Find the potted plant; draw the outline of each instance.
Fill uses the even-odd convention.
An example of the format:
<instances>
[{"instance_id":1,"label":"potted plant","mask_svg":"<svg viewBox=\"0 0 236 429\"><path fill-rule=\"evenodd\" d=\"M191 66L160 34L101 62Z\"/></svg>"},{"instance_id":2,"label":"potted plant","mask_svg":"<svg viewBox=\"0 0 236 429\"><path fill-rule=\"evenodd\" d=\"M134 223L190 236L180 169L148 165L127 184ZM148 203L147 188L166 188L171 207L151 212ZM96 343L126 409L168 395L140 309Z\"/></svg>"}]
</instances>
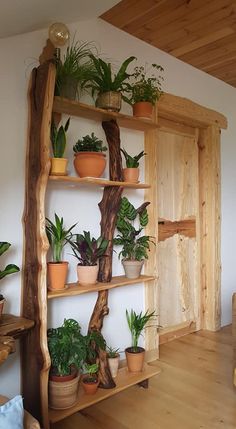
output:
<instances>
[{"instance_id":1,"label":"potted plant","mask_svg":"<svg viewBox=\"0 0 236 429\"><path fill-rule=\"evenodd\" d=\"M71 99L79 98L79 97L84 89L85 84L92 78L95 72L94 64L90 57L91 53L95 48L91 43L77 41L77 42L67 47L63 60L63 61L60 60L56 62L56 74L55 95L60 96Z\"/></svg>"},{"instance_id":2,"label":"potted plant","mask_svg":"<svg viewBox=\"0 0 236 429\"><path fill-rule=\"evenodd\" d=\"M85 363L84 368L85 374L82 379L82 383L84 390L86 394L95 394L98 388L99 380L98 376L99 364L96 363L90 364Z\"/></svg>"},{"instance_id":3,"label":"potted plant","mask_svg":"<svg viewBox=\"0 0 236 429\"><path fill-rule=\"evenodd\" d=\"M55 224L50 219L46 218L46 231L48 239L52 249L53 257L53 262L47 262L48 274L48 288L52 290L60 290L65 288L66 279L68 270L68 261L62 261L62 254L63 248L71 235L72 230L77 224L72 225L69 229L65 229L63 217L59 218L55 212Z\"/></svg>"},{"instance_id":4,"label":"potted plant","mask_svg":"<svg viewBox=\"0 0 236 429\"><path fill-rule=\"evenodd\" d=\"M0 270L0 280L7 276L8 275L15 273L19 271L19 267L13 264L9 264L2 270ZM12 245L8 242L0 242L0 256L4 254L10 247ZM1 293L0 296L0 319L2 314L2 313L5 300L4 296Z\"/></svg>"},{"instance_id":5,"label":"potted plant","mask_svg":"<svg viewBox=\"0 0 236 429\"><path fill-rule=\"evenodd\" d=\"M152 118L153 108L155 104L159 99L162 93L161 85L162 85L163 78L160 73L164 70L162 66L155 64L151 64L152 73L149 68L141 66L139 68L138 66L134 68L134 72L131 76L130 82L127 91L129 93L128 97L124 97L124 100L133 106L133 115L137 117L149 119Z\"/></svg>"},{"instance_id":6,"label":"potted plant","mask_svg":"<svg viewBox=\"0 0 236 429\"><path fill-rule=\"evenodd\" d=\"M138 372L142 371L144 362L145 352L144 348L138 346L138 342L139 338L147 324L151 319L155 317L155 312L149 312L148 310L143 314L142 310L138 315L132 308L130 314L126 308L126 317L129 329L130 329L132 340L132 346L125 349L126 356L128 369L131 372Z\"/></svg>"},{"instance_id":7,"label":"potted plant","mask_svg":"<svg viewBox=\"0 0 236 429\"><path fill-rule=\"evenodd\" d=\"M108 245L108 241L102 237L97 238L91 237L90 232L83 231L83 234L75 234L75 241L68 240L71 246L74 255L79 261L77 268L78 279L79 283L85 285L90 284L94 284L97 282L97 278L99 266L98 265L98 261L105 253Z\"/></svg>"},{"instance_id":8,"label":"potted plant","mask_svg":"<svg viewBox=\"0 0 236 429\"><path fill-rule=\"evenodd\" d=\"M107 347L107 352L108 362L112 377L114 378L117 376L119 364L120 356L119 352L119 348L115 349L110 346Z\"/></svg>"},{"instance_id":9,"label":"potted plant","mask_svg":"<svg viewBox=\"0 0 236 429\"><path fill-rule=\"evenodd\" d=\"M92 131L91 136L87 135L78 140L73 147L75 157L74 158L74 166L77 173L80 177L100 177L103 173L105 169L106 163L106 157L104 153L107 149L107 147L103 145L103 141L98 139Z\"/></svg>"},{"instance_id":10,"label":"potted plant","mask_svg":"<svg viewBox=\"0 0 236 429\"><path fill-rule=\"evenodd\" d=\"M121 148L122 149L120 149L124 156L126 163L126 168L123 168L123 173L124 181L133 183L137 183L139 178L139 160L147 154L143 151L141 151L138 155L132 156L128 154L126 150Z\"/></svg>"},{"instance_id":11,"label":"potted plant","mask_svg":"<svg viewBox=\"0 0 236 429\"><path fill-rule=\"evenodd\" d=\"M65 126L61 125L60 127L56 127L54 120L52 118L51 131L51 140L53 153L53 157L51 159L51 167L50 174L53 175L67 175L67 167L68 161L67 159L63 157L65 151L66 145L66 133L68 129L70 122L70 117L66 122Z\"/></svg>"},{"instance_id":12,"label":"potted plant","mask_svg":"<svg viewBox=\"0 0 236 429\"><path fill-rule=\"evenodd\" d=\"M122 93L126 91L128 79L130 75L126 72L128 65L136 58L133 56L127 58L121 65L117 73L113 72L111 63L91 55L91 58L93 62L96 72L92 78L87 84L86 87L92 90L92 96L97 95L96 102L96 106L100 108L112 111L118 112L121 108L121 100L123 97Z\"/></svg>"},{"instance_id":13,"label":"potted plant","mask_svg":"<svg viewBox=\"0 0 236 429\"><path fill-rule=\"evenodd\" d=\"M148 215L145 203L138 210L133 206L126 197L122 197L120 207L118 213L116 226L119 234L114 239L114 244L123 246L118 256L123 258L122 263L124 267L126 278L139 278L144 261L144 260L148 258L148 252L150 249L150 242L154 243L151 236L140 236L144 228L148 223ZM139 223L138 228L135 227L134 223L137 218Z\"/></svg>"}]
</instances>

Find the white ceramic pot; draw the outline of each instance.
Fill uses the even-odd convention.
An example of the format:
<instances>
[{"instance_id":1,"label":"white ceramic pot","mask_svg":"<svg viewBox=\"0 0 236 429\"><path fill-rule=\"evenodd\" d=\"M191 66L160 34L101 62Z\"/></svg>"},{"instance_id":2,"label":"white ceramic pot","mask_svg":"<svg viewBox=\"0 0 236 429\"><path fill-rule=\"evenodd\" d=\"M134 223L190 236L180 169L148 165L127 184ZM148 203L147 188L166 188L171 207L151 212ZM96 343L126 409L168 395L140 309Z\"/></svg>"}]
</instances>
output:
<instances>
[{"instance_id":1,"label":"white ceramic pot","mask_svg":"<svg viewBox=\"0 0 236 429\"><path fill-rule=\"evenodd\" d=\"M111 374L114 379L117 376L119 364L120 356L117 352L117 354L114 358L108 357L108 362Z\"/></svg>"},{"instance_id":2,"label":"white ceramic pot","mask_svg":"<svg viewBox=\"0 0 236 429\"><path fill-rule=\"evenodd\" d=\"M99 267L98 264L94 266L85 266L77 265L77 268L78 282L83 285L94 284L97 282L98 271Z\"/></svg>"},{"instance_id":3,"label":"white ceramic pot","mask_svg":"<svg viewBox=\"0 0 236 429\"><path fill-rule=\"evenodd\" d=\"M125 272L125 276L130 279L134 279L139 277L141 273L142 268L144 261L145 260L140 261L132 260L122 260L122 262Z\"/></svg>"}]
</instances>

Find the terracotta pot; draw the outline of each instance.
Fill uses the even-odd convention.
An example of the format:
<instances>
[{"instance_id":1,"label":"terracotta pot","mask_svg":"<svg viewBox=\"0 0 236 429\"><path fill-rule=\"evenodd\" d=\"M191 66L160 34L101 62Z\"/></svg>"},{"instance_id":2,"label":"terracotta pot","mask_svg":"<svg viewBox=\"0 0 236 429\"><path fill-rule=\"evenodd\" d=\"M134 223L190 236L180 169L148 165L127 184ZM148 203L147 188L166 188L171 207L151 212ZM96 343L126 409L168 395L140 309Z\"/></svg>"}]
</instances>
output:
<instances>
[{"instance_id":1,"label":"terracotta pot","mask_svg":"<svg viewBox=\"0 0 236 429\"><path fill-rule=\"evenodd\" d=\"M138 278L140 276L144 260L139 261L133 260L122 260L123 268L124 266L125 275L127 278L132 279Z\"/></svg>"},{"instance_id":2,"label":"terracotta pot","mask_svg":"<svg viewBox=\"0 0 236 429\"><path fill-rule=\"evenodd\" d=\"M105 169L106 165L106 155L100 152L79 152L75 154L74 161L74 166L77 173L80 177L101 177Z\"/></svg>"},{"instance_id":3,"label":"terracotta pot","mask_svg":"<svg viewBox=\"0 0 236 429\"><path fill-rule=\"evenodd\" d=\"M90 382L86 381L86 375L82 380L82 384L85 394L93 395L94 394L97 392L99 382L98 380L95 382Z\"/></svg>"},{"instance_id":4,"label":"terracotta pot","mask_svg":"<svg viewBox=\"0 0 236 429\"><path fill-rule=\"evenodd\" d=\"M64 176L68 174L67 171L67 169L68 159L64 158L51 158L51 167L50 174L53 175Z\"/></svg>"},{"instance_id":5,"label":"terracotta pot","mask_svg":"<svg viewBox=\"0 0 236 429\"><path fill-rule=\"evenodd\" d=\"M53 381L49 380L49 407L56 409L65 409L69 408L75 404L77 400L77 395L79 378L80 376L78 375L71 380L62 382Z\"/></svg>"},{"instance_id":6,"label":"terracotta pot","mask_svg":"<svg viewBox=\"0 0 236 429\"><path fill-rule=\"evenodd\" d=\"M111 358L112 357L108 357L108 362L111 374L114 379L117 376L118 370L119 365L120 355L117 353L115 357Z\"/></svg>"},{"instance_id":7,"label":"terracotta pot","mask_svg":"<svg viewBox=\"0 0 236 429\"><path fill-rule=\"evenodd\" d=\"M129 347L125 349L128 371L131 372L141 372L143 369L145 354L145 349L141 348L143 347L138 347L138 351L134 352L132 350L134 349L131 347Z\"/></svg>"},{"instance_id":8,"label":"terracotta pot","mask_svg":"<svg viewBox=\"0 0 236 429\"><path fill-rule=\"evenodd\" d=\"M77 265L77 268L78 282L83 285L94 284L97 282L97 279L99 267L98 264L94 266L85 266Z\"/></svg>"},{"instance_id":9,"label":"terracotta pot","mask_svg":"<svg viewBox=\"0 0 236 429\"><path fill-rule=\"evenodd\" d=\"M0 302L0 319L2 315L2 314L5 301L5 299L2 299Z\"/></svg>"},{"instance_id":10,"label":"terracotta pot","mask_svg":"<svg viewBox=\"0 0 236 429\"><path fill-rule=\"evenodd\" d=\"M66 280L67 276L68 268L68 262L66 261L56 263L54 262L48 262L47 264L48 278L48 289L53 290L60 290L65 289Z\"/></svg>"},{"instance_id":11,"label":"terracotta pot","mask_svg":"<svg viewBox=\"0 0 236 429\"><path fill-rule=\"evenodd\" d=\"M146 102L142 101L143 102L138 102L133 105L133 116L146 119L152 119L153 110L153 106L150 102Z\"/></svg>"},{"instance_id":12,"label":"terracotta pot","mask_svg":"<svg viewBox=\"0 0 236 429\"><path fill-rule=\"evenodd\" d=\"M108 91L107 92L101 93L98 96L96 100L96 107L107 110L117 112L119 112L121 108L121 100L122 100L120 92Z\"/></svg>"},{"instance_id":13,"label":"terracotta pot","mask_svg":"<svg viewBox=\"0 0 236 429\"><path fill-rule=\"evenodd\" d=\"M123 171L123 177L125 182L136 183L138 183L139 175L139 168L124 168Z\"/></svg>"}]
</instances>

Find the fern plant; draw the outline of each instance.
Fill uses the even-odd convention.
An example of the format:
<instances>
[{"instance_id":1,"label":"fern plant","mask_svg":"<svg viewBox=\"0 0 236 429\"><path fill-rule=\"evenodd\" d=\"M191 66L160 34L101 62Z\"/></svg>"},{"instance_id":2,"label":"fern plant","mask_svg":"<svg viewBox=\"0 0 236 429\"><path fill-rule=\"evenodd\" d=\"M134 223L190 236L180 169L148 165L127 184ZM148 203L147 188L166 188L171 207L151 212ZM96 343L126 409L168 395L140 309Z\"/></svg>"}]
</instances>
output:
<instances>
[{"instance_id":1,"label":"fern plant","mask_svg":"<svg viewBox=\"0 0 236 429\"><path fill-rule=\"evenodd\" d=\"M148 259L148 252L150 249L150 242L155 243L152 239L153 237L144 235L140 236L143 230L148 224L148 215L147 210L145 205L138 209L133 206L126 197L122 197L120 207L118 212L117 221L116 225L118 232L117 236L113 239L114 244L122 246L122 250L120 251L119 256L126 260L136 260L140 261L144 259ZM138 221L138 228L135 227L135 222L136 218Z\"/></svg>"},{"instance_id":2,"label":"fern plant","mask_svg":"<svg viewBox=\"0 0 236 429\"><path fill-rule=\"evenodd\" d=\"M120 150L123 154L125 158L126 163L126 167L129 168L138 168L139 166L139 161L142 157L146 155L147 154L143 151L142 150L139 154L132 157L132 156L128 154L126 150L121 148Z\"/></svg>"}]
</instances>

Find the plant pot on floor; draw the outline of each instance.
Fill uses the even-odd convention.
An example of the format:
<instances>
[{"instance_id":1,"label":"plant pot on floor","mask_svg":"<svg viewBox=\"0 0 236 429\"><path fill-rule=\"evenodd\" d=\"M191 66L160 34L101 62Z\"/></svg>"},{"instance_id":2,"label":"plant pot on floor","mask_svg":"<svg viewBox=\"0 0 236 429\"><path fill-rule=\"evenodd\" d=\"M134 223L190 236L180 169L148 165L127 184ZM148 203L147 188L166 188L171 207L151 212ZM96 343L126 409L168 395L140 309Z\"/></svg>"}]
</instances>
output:
<instances>
[{"instance_id":1,"label":"plant pot on floor","mask_svg":"<svg viewBox=\"0 0 236 429\"><path fill-rule=\"evenodd\" d=\"M67 279L68 267L68 263L67 261L63 261L61 262L49 262L47 263L48 277L48 289L53 290L61 290L65 289L66 279Z\"/></svg>"},{"instance_id":2,"label":"plant pot on floor","mask_svg":"<svg viewBox=\"0 0 236 429\"><path fill-rule=\"evenodd\" d=\"M139 261L135 260L122 260L123 268L124 266L125 275L127 278L132 279L138 278L140 276L144 261L144 260Z\"/></svg>"},{"instance_id":3,"label":"plant pot on floor","mask_svg":"<svg viewBox=\"0 0 236 429\"><path fill-rule=\"evenodd\" d=\"M153 111L153 107L152 103L143 101L139 102L138 102L133 105L133 116L140 118L148 119L152 119Z\"/></svg>"},{"instance_id":4,"label":"plant pot on floor","mask_svg":"<svg viewBox=\"0 0 236 429\"><path fill-rule=\"evenodd\" d=\"M136 183L138 183L139 175L139 168L124 168L123 171L123 178L125 182Z\"/></svg>"},{"instance_id":5,"label":"plant pot on floor","mask_svg":"<svg viewBox=\"0 0 236 429\"><path fill-rule=\"evenodd\" d=\"M129 347L125 349L128 371L131 372L141 372L143 369L145 354L145 349L141 347L136 347L134 350L134 347Z\"/></svg>"},{"instance_id":6,"label":"plant pot on floor","mask_svg":"<svg viewBox=\"0 0 236 429\"><path fill-rule=\"evenodd\" d=\"M50 174L53 175L60 176L64 176L68 174L67 171L68 159L64 158L51 158L51 165Z\"/></svg>"},{"instance_id":7,"label":"plant pot on floor","mask_svg":"<svg viewBox=\"0 0 236 429\"><path fill-rule=\"evenodd\" d=\"M77 400L78 384L80 376L75 374L74 375L62 377L56 377L57 381L49 380L49 407L56 409L65 409L69 408L75 404ZM68 378L73 377L69 381Z\"/></svg>"},{"instance_id":8,"label":"plant pot on floor","mask_svg":"<svg viewBox=\"0 0 236 429\"><path fill-rule=\"evenodd\" d=\"M118 352L115 357L108 357L108 362L111 374L114 379L117 376L119 364L120 356Z\"/></svg>"},{"instance_id":9,"label":"plant pot on floor","mask_svg":"<svg viewBox=\"0 0 236 429\"><path fill-rule=\"evenodd\" d=\"M119 112L121 108L121 94L120 92L112 91L106 91L108 92L100 93L98 96L96 100L96 107L107 110L117 112Z\"/></svg>"},{"instance_id":10,"label":"plant pot on floor","mask_svg":"<svg viewBox=\"0 0 236 429\"><path fill-rule=\"evenodd\" d=\"M77 265L77 270L78 280L79 284L84 285L92 284L96 284L97 283L97 279L99 267L98 264L97 265L91 266L87 266Z\"/></svg>"},{"instance_id":11,"label":"plant pot on floor","mask_svg":"<svg viewBox=\"0 0 236 429\"><path fill-rule=\"evenodd\" d=\"M106 155L100 152L91 152L85 151L87 152L79 152L75 154L74 161L74 165L76 172L77 173L79 177L97 177L95 178L101 177L105 169L106 165Z\"/></svg>"}]
</instances>

